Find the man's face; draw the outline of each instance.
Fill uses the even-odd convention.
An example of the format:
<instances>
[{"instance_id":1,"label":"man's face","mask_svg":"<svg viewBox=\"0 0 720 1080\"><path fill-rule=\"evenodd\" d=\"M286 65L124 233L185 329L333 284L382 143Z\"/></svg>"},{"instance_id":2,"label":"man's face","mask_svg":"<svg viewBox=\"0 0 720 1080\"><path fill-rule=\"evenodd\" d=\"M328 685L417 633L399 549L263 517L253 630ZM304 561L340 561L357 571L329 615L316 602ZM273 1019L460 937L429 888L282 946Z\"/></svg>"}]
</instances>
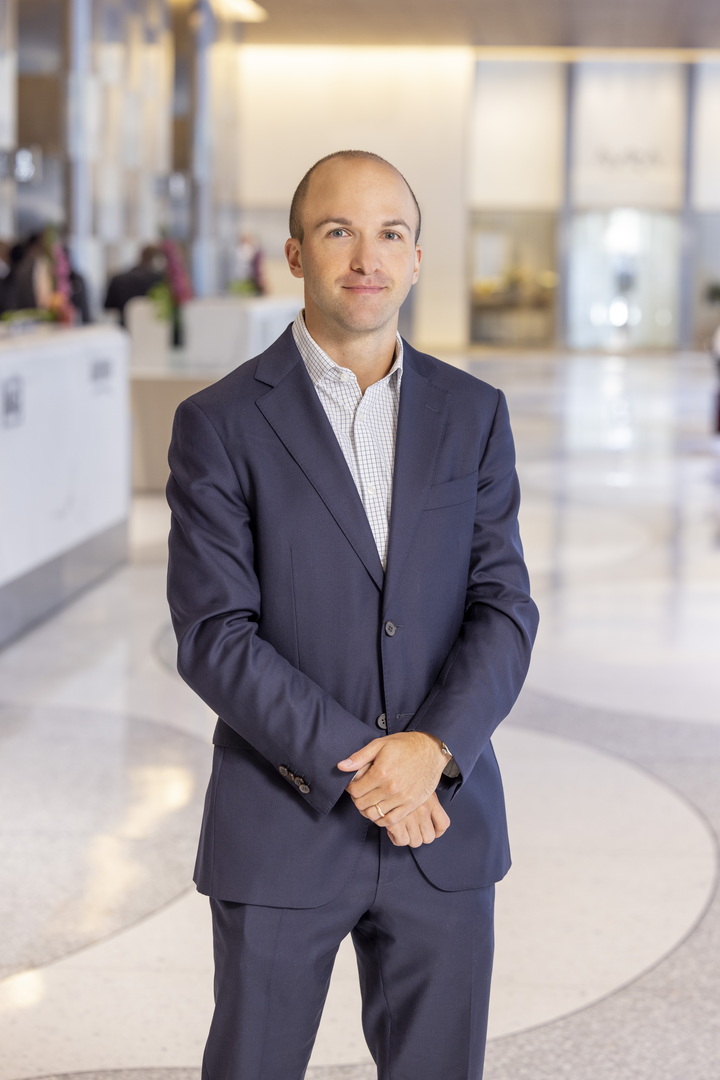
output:
<instances>
[{"instance_id":1,"label":"man's face","mask_svg":"<svg viewBox=\"0 0 720 1080\"><path fill-rule=\"evenodd\" d=\"M392 167L372 160L337 158L322 165L312 175L302 212L304 234L303 243L290 239L285 246L291 272L297 277L304 278L306 315L330 329L363 333L380 329L394 319L412 284L417 280L422 252L414 240L417 223L417 211L406 183Z\"/></svg>"}]
</instances>

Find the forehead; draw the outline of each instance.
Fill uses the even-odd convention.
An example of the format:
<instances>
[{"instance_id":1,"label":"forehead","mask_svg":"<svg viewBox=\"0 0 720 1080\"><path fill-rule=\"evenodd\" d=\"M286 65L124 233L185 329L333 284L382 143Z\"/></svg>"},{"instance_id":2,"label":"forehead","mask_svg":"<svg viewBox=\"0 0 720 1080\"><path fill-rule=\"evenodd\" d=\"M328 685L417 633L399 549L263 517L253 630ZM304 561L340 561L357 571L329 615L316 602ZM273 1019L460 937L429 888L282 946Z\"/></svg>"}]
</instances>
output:
<instances>
[{"instance_id":1,"label":"forehead","mask_svg":"<svg viewBox=\"0 0 720 1080\"><path fill-rule=\"evenodd\" d=\"M413 220L417 215L412 197L406 183L400 174L390 165L370 159L347 159L337 158L324 163L315 170L310 179L305 202L305 212L312 217L336 214L349 217L352 213L377 213L384 216L391 208L413 216L408 220Z\"/></svg>"}]
</instances>

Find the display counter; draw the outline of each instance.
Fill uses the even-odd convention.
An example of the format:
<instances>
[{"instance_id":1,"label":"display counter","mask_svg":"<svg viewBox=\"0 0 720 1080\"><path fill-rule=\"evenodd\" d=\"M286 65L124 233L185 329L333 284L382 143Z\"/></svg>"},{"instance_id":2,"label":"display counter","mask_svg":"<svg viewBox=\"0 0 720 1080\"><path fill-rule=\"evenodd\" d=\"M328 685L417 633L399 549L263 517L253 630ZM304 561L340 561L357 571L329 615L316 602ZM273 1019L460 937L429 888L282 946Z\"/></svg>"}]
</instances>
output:
<instances>
[{"instance_id":1,"label":"display counter","mask_svg":"<svg viewBox=\"0 0 720 1080\"><path fill-rule=\"evenodd\" d=\"M129 338L123 331L107 326L68 330L52 328L0 339L0 644L7 642L126 559L130 488L130 433L128 387Z\"/></svg>"}]
</instances>

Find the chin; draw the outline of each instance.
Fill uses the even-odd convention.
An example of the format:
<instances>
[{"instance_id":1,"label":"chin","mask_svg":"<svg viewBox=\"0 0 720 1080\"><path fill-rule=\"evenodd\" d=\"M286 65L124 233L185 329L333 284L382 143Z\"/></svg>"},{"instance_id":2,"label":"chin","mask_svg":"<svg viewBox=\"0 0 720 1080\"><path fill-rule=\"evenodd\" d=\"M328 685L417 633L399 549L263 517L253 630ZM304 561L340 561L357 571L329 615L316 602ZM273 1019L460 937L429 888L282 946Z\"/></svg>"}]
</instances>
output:
<instances>
[{"instance_id":1,"label":"chin","mask_svg":"<svg viewBox=\"0 0 720 1080\"><path fill-rule=\"evenodd\" d=\"M345 309L339 313L339 321L349 330L357 332L370 332L382 329L397 315L397 307L390 310L376 311L349 311Z\"/></svg>"}]
</instances>

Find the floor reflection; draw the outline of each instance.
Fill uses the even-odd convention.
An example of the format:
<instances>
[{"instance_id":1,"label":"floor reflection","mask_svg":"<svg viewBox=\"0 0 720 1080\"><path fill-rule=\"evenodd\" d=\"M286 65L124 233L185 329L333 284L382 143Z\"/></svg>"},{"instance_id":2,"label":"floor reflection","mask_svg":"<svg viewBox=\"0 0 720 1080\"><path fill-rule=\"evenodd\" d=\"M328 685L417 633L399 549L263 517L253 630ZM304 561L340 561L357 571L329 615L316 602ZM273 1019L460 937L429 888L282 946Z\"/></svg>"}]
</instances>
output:
<instances>
[{"instance_id":1,"label":"floor reflection","mask_svg":"<svg viewBox=\"0 0 720 1080\"><path fill-rule=\"evenodd\" d=\"M0 862L3 867L3 888L0 894L0 975L39 966L115 932L172 899L189 886L209 761L208 747L199 740L159 724L97 711L41 707L7 706L0 708ZM37 994L33 980L41 974L30 972L17 978L9 990L22 996Z\"/></svg>"}]
</instances>

